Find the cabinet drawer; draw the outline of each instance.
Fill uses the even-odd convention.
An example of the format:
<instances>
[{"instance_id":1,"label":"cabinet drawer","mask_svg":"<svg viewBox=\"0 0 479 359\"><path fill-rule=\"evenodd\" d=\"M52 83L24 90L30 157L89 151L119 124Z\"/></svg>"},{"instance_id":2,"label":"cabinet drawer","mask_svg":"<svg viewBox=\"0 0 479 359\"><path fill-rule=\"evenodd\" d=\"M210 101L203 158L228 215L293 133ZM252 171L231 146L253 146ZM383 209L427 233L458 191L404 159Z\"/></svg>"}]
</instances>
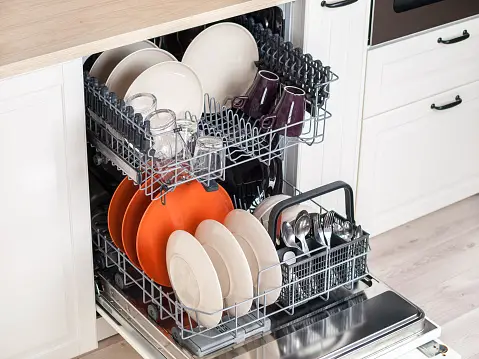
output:
<instances>
[{"instance_id":1,"label":"cabinet drawer","mask_svg":"<svg viewBox=\"0 0 479 359\"><path fill-rule=\"evenodd\" d=\"M359 221L375 235L479 192L479 162L476 157L479 152L479 82L473 83L372 118L364 122L363 127L358 187L357 209ZM458 95L462 98L462 103L455 107L442 111L431 109L432 104L439 106L455 102Z\"/></svg>"},{"instance_id":2,"label":"cabinet drawer","mask_svg":"<svg viewBox=\"0 0 479 359\"><path fill-rule=\"evenodd\" d=\"M388 45L368 51L365 92L364 119L373 116L475 81L479 79L479 18L472 19ZM445 40L459 38L466 29L470 37L465 40L451 44L443 44L438 42L439 37Z\"/></svg>"}]
</instances>

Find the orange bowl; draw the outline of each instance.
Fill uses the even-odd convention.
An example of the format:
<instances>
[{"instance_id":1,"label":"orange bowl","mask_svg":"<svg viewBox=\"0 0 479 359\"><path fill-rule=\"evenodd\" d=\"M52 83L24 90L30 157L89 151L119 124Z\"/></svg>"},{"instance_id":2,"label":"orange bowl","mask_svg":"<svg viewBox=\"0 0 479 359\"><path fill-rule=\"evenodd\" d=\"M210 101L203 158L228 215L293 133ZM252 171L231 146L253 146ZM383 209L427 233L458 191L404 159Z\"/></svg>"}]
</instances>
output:
<instances>
[{"instance_id":1,"label":"orange bowl","mask_svg":"<svg viewBox=\"0 0 479 359\"><path fill-rule=\"evenodd\" d=\"M194 235L197 226L205 219L212 219L223 223L225 217L233 209L233 205L226 191L220 185L218 191L207 192L199 182L193 181L179 186L173 191L166 194L166 204L163 205L161 200L152 201L142 217L137 233L136 248L140 265L147 275L160 285L171 287L166 264L166 248L168 239L171 233L176 230L184 230Z\"/></svg>"},{"instance_id":2,"label":"orange bowl","mask_svg":"<svg viewBox=\"0 0 479 359\"><path fill-rule=\"evenodd\" d=\"M138 189L138 186L131 180L127 177L125 177L114 192L108 210L108 227L110 235L115 245L122 250L124 250L122 242L122 224L125 213L130 201Z\"/></svg>"}]
</instances>

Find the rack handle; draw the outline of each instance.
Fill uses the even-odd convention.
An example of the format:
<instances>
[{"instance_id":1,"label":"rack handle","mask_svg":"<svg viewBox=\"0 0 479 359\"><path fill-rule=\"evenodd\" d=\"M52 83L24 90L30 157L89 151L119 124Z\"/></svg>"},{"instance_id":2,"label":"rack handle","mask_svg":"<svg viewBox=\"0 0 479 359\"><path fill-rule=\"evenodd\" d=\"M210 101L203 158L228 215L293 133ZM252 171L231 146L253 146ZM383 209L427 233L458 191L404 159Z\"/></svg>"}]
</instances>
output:
<instances>
[{"instance_id":1,"label":"rack handle","mask_svg":"<svg viewBox=\"0 0 479 359\"><path fill-rule=\"evenodd\" d=\"M434 104L431 105L431 109L441 111L445 110L450 109L459 105L462 104L463 100L462 99L459 95L457 95L454 102L441 106L437 106Z\"/></svg>"},{"instance_id":2,"label":"rack handle","mask_svg":"<svg viewBox=\"0 0 479 359\"><path fill-rule=\"evenodd\" d=\"M354 208L353 203L354 199L353 195L353 191L350 185L342 181L336 181L331 183L311 190L292 197L280 202L274 206L270 214L268 226L268 232L273 241L276 241L277 229L277 225L276 225L281 213L286 209L293 206L337 190L344 189L345 195L345 205L347 218L353 225L355 224L354 215Z\"/></svg>"},{"instance_id":3,"label":"rack handle","mask_svg":"<svg viewBox=\"0 0 479 359\"><path fill-rule=\"evenodd\" d=\"M468 32L467 30L464 30L462 35L453 39L445 40L440 37L439 39L438 37L438 43L443 44L450 45L448 44L453 44L467 40L471 36Z\"/></svg>"},{"instance_id":4,"label":"rack handle","mask_svg":"<svg viewBox=\"0 0 479 359\"><path fill-rule=\"evenodd\" d=\"M357 2L359 0L345 0L338 2L330 4L323 0L321 3L322 8L323 7L330 8L337 8L347 6Z\"/></svg>"}]
</instances>

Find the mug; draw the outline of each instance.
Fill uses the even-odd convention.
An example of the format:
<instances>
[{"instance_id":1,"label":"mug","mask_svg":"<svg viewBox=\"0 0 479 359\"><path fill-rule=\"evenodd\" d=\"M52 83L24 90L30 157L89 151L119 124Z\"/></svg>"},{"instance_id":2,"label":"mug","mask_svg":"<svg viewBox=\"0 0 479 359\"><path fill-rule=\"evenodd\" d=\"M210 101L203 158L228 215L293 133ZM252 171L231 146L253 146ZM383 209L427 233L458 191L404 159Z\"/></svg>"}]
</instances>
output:
<instances>
[{"instance_id":1,"label":"mug","mask_svg":"<svg viewBox=\"0 0 479 359\"><path fill-rule=\"evenodd\" d=\"M285 130L285 135L289 137L296 137L300 136L302 132L306 106L305 91L299 88L292 86L286 86L280 99L274 110L271 114L260 118L260 124L263 129L272 129L276 130L288 126Z\"/></svg>"},{"instance_id":2,"label":"mug","mask_svg":"<svg viewBox=\"0 0 479 359\"><path fill-rule=\"evenodd\" d=\"M260 70L257 75L253 83L244 96L238 96L233 99L232 107L234 108L243 110L246 114L253 118L257 119L264 115L270 113L275 101L279 85L279 77L272 72L264 70Z\"/></svg>"}]
</instances>

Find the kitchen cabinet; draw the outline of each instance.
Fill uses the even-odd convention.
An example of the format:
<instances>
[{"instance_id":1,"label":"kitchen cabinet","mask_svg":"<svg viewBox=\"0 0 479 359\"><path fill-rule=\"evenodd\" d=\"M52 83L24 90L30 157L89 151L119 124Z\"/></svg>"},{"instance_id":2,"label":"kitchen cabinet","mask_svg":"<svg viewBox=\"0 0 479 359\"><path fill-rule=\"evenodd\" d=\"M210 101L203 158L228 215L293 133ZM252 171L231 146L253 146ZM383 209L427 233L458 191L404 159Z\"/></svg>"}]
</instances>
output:
<instances>
[{"instance_id":1,"label":"kitchen cabinet","mask_svg":"<svg viewBox=\"0 0 479 359\"><path fill-rule=\"evenodd\" d=\"M305 52L311 53L314 58L319 58L326 64L332 67L339 76L339 80L331 84L331 97L327 104L327 110L333 113L333 118L326 120L325 137L324 142L317 146L298 146L297 177L297 186L304 191L340 179L350 184L354 189L356 184L357 164L361 126L363 89L369 22L370 0L360 0L350 5L336 8L330 8L323 6L321 1L305 0L304 46ZM327 208L342 209L341 195L331 194L325 197L323 203ZM331 4L337 1L328 0Z\"/></svg>"},{"instance_id":2,"label":"kitchen cabinet","mask_svg":"<svg viewBox=\"0 0 479 359\"><path fill-rule=\"evenodd\" d=\"M479 163L476 158L479 151L479 123L476 116L479 111L479 81L374 117L364 121L360 161L357 202L357 215L360 222L374 234L378 234L441 208L479 192ZM439 106L457 102L462 101L458 106L441 111L431 108L432 104Z\"/></svg>"},{"instance_id":3,"label":"kitchen cabinet","mask_svg":"<svg viewBox=\"0 0 479 359\"><path fill-rule=\"evenodd\" d=\"M0 262L2 296L0 314L1 358L9 359L20 358L70 358L96 348L95 309L87 171L82 69L81 59L14 77L0 80L0 165L2 169L0 192L2 199L0 226L2 230Z\"/></svg>"},{"instance_id":4,"label":"kitchen cabinet","mask_svg":"<svg viewBox=\"0 0 479 359\"><path fill-rule=\"evenodd\" d=\"M479 18L475 17L471 19L443 27L384 46L371 49L367 56L367 68L364 104L364 118L369 118L376 115L469 83L479 80ZM462 37L466 40L449 44L439 43L438 39L448 40ZM463 36L465 30L469 37Z\"/></svg>"}]
</instances>

